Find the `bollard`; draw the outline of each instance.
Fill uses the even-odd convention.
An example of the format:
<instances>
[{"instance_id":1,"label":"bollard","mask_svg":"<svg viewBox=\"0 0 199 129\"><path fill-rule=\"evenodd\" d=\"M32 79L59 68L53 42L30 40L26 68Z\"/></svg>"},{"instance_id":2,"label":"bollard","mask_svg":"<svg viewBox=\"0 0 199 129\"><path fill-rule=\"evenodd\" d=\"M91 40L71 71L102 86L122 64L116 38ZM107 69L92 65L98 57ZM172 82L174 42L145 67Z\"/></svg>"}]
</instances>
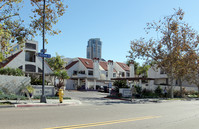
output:
<instances>
[{"instance_id":1,"label":"bollard","mask_svg":"<svg viewBox=\"0 0 199 129\"><path fill-rule=\"evenodd\" d=\"M60 103L63 103L63 98L64 92L63 94L63 89L59 89L59 99Z\"/></svg>"}]
</instances>

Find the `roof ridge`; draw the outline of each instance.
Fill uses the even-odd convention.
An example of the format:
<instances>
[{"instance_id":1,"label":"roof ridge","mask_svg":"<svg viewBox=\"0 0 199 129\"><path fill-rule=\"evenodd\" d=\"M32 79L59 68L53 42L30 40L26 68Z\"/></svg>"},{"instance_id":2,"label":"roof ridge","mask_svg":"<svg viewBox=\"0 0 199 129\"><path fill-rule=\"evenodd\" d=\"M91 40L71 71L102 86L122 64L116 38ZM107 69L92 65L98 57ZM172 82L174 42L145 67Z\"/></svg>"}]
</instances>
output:
<instances>
[{"instance_id":1,"label":"roof ridge","mask_svg":"<svg viewBox=\"0 0 199 129\"><path fill-rule=\"evenodd\" d=\"M2 66L0 67L4 67L8 64L20 54L23 50L20 51L14 54L7 58L6 57L6 61L7 59L9 60L4 63L1 63Z\"/></svg>"},{"instance_id":2,"label":"roof ridge","mask_svg":"<svg viewBox=\"0 0 199 129\"><path fill-rule=\"evenodd\" d=\"M73 66L78 62L80 61L77 60L75 61L73 61L65 67L65 69L69 69Z\"/></svg>"}]
</instances>

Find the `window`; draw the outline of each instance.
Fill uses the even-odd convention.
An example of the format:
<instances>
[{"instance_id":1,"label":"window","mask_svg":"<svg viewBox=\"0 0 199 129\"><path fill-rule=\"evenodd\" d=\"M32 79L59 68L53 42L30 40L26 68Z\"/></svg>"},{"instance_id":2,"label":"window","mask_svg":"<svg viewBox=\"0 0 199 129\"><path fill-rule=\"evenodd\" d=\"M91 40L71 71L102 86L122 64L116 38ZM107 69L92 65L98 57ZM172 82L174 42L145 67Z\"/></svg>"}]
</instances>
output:
<instances>
[{"instance_id":1,"label":"window","mask_svg":"<svg viewBox=\"0 0 199 129\"><path fill-rule=\"evenodd\" d=\"M36 44L26 43L25 46L25 48L36 50Z\"/></svg>"},{"instance_id":2,"label":"window","mask_svg":"<svg viewBox=\"0 0 199 129\"><path fill-rule=\"evenodd\" d=\"M27 51L25 53L25 61L34 62L35 62L35 52Z\"/></svg>"},{"instance_id":3,"label":"window","mask_svg":"<svg viewBox=\"0 0 199 129\"><path fill-rule=\"evenodd\" d=\"M85 62L88 66L89 63L86 61Z\"/></svg>"},{"instance_id":4,"label":"window","mask_svg":"<svg viewBox=\"0 0 199 129\"><path fill-rule=\"evenodd\" d=\"M25 65L25 71L28 72L36 72L36 66L35 65L31 65L27 64L29 65Z\"/></svg>"},{"instance_id":5,"label":"window","mask_svg":"<svg viewBox=\"0 0 199 129\"><path fill-rule=\"evenodd\" d=\"M160 70L160 74L166 74L165 70L161 69Z\"/></svg>"},{"instance_id":6,"label":"window","mask_svg":"<svg viewBox=\"0 0 199 129\"><path fill-rule=\"evenodd\" d=\"M108 72L106 72L106 77L108 77Z\"/></svg>"},{"instance_id":7,"label":"window","mask_svg":"<svg viewBox=\"0 0 199 129\"><path fill-rule=\"evenodd\" d=\"M41 73L42 73L43 70L42 69L38 67L38 72Z\"/></svg>"},{"instance_id":8,"label":"window","mask_svg":"<svg viewBox=\"0 0 199 129\"><path fill-rule=\"evenodd\" d=\"M124 77L125 75L125 73L123 72L119 72L119 77Z\"/></svg>"},{"instance_id":9,"label":"window","mask_svg":"<svg viewBox=\"0 0 199 129\"><path fill-rule=\"evenodd\" d=\"M23 66L21 65L22 66L18 67L19 69L23 70Z\"/></svg>"},{"instance_id":10,"label":"window","mask_svg":"<svg viewBox=\"0 0 199 129\"><path fill-rule=\"evenodd\" d=\"M77 71L74 70L73 73L73 75L77 75Z\"/></svg>"},{"instance_id":11,"label":"window","mask_svg":"<svg viewBox=\"0 0 199 129\"><path fill-rule=\"evenodd\" d=\"M124 71L123 73L122 71L122 77L126 76L125 75Z\"/></svg>"},{"instance_id":12,"label":"window","mask_svg":"<svg viewBox=\"0 0 199 129\"><path fill-rule=\"evenodd\" d=\"M79 74L85 74L85 71L79 71Z\"/></svg>"},{"instance_id":13,"label":"window","mask_svg":"<svg viewBox=\"0 0 199 129\"><path fill-rule=\"evenodd\" d=\"M124 72L119 72L119 77L124 77Z\"/></svg>"},{"instance_id":14,"label":"window","mask_svg":"<svg viewBox=\"0 0 199 129\"><path fill-rule=\"evenodd\" d=\"M116 77L116 73L113 73L113 77Z\"/></svg>"},{"instance_id":15,"label":"window","mask_svg":"<svg viewBox=\"0 0 199 129\"><path fill-rule=\"evenodd\" d=\"M130 77L130 73L128 72L126 72L126 76L129 77Z\"/></svg>"},{"instance_id":16,"label":"window","mask_svg":"<svg viewBox=\"0 0 199 129\"><path fill-rule=\"evenodd\" d=\"M93 71L88 71L88 75L93 75Z\"/></svg>"}]
</instances>

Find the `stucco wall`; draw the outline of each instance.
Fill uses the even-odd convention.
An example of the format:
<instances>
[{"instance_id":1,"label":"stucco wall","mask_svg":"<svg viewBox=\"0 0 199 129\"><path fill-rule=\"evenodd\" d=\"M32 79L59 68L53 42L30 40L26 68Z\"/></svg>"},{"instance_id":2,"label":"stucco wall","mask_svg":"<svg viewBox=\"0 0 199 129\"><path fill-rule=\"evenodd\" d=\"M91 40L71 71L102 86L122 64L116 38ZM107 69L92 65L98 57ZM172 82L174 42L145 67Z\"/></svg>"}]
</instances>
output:
<instances>
[{"instance_id":1,"label":"stucco wall","mask_svg":"<svg viewBox=\"0 0 199 129\"><path fill-rule=\"evenodd\" d=\"M199 89L195 86L182 86L184 87L186 91L193 91L197 92L198 90ZM159 85L146 86L144 83L142 86L142 89L147 88L145 89L153 90L154 91L158 86ZM173 90L176 91L180 91L180 86L173 86ZM169 87L171 86L166 86L160 85L161 89L164 89L165 87Z\"/></svg>"},{"instance_id":2,"label":"stucco wall","mask_svg":"<svg viewBox=\"0 0 199 129\"><path fill-rule=\"evenodd\" d=\"M0 75L0 89L4 88L8 89L9 92L14 94L18 94L21 87L25 86L29 84L30 84L30 79L31 81L30 77L16 76L10 76L4 75Z\"/></svg>"}]
</instances>

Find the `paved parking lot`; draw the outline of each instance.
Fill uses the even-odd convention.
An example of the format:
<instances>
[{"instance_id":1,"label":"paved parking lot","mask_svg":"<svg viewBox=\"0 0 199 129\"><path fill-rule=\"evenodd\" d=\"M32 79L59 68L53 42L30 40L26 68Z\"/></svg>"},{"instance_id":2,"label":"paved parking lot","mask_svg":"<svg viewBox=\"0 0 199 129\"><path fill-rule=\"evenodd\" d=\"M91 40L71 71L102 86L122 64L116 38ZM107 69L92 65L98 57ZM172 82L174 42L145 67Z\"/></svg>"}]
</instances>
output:
<instances>
[{"instance_id":1,"label":"paved parking lot","mask_svg":"<svg viewBox=\"0 0 199 129\"><path fill-rule=\"evenodd\" d=\"M110 93L106 93L94 91L70 91L66 90L64 93L65 98L66 97L69 97L75 100L77 100L81 101L83 105L93 104L96 105L107 105L114 104L125 103L129 103L128 101L112 99L103 98L105 97Z\"/></svg>"}]
</instances>

